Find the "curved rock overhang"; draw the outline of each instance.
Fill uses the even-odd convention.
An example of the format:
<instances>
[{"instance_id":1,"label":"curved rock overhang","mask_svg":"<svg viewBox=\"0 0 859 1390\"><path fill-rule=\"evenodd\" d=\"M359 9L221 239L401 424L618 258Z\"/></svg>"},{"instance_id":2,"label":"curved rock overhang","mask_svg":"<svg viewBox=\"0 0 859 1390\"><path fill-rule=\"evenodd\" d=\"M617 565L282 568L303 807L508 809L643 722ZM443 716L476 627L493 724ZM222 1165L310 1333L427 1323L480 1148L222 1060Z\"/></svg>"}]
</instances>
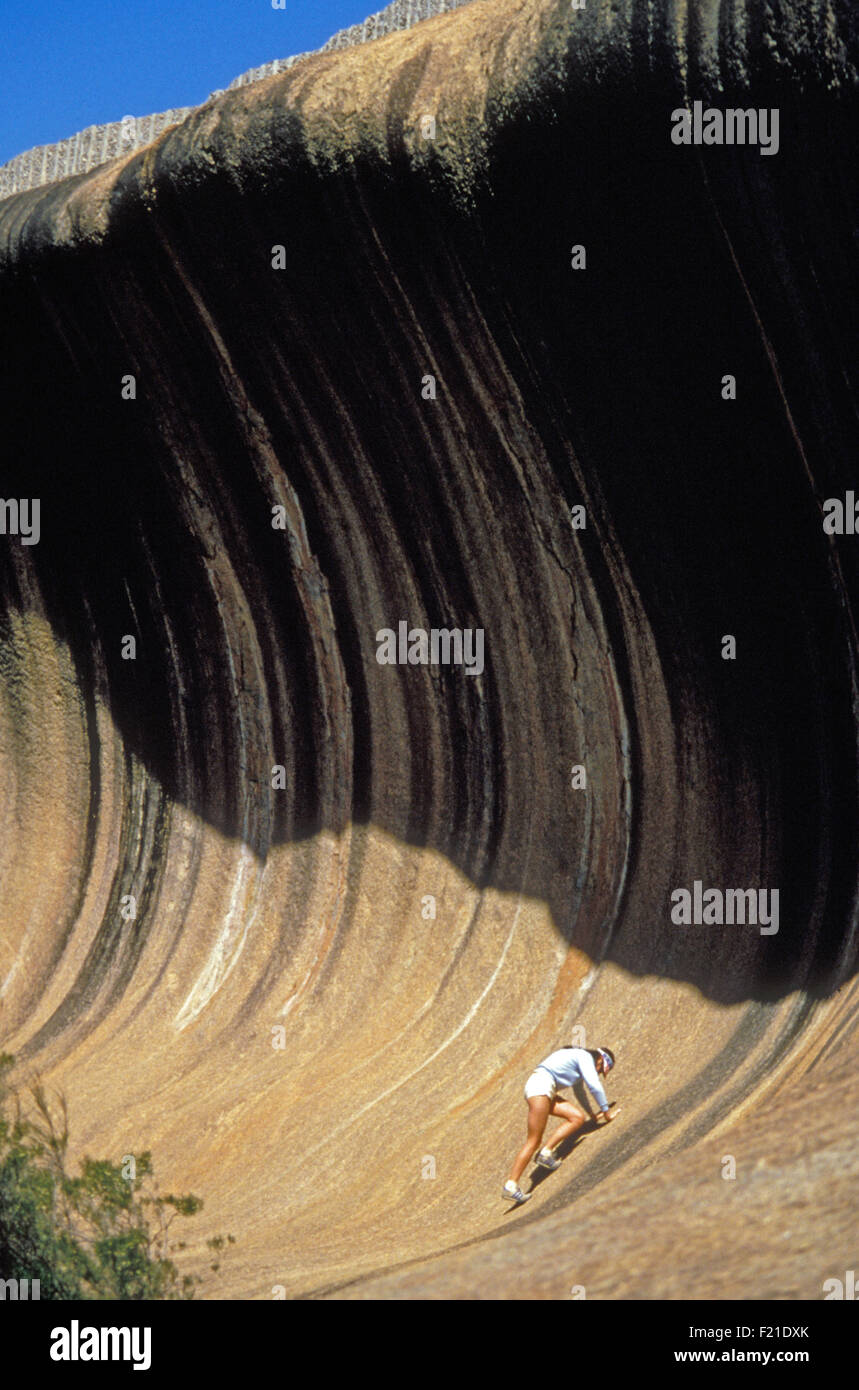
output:
<instances>
[{"instance_id":1,"label":"curved rock overhang","mask_svg":"<svg viewBox=\"0 0 859 1390\"><path fill-rule=\"evenodd\" d=\"M263 1297L268 1282L301 1294L497 1231L485 1173L516 1140L523 1073L576 1024L623 1054L629 1126L529 1212L532 1225L602 1181L621 1182L855 1049L856 881L856 541L823 531L823 502L855 484L855 170L845 134L856 115L856 22L849 5L594 5L580 12L553 0L477 0L452 14L220 96L145 149L88 174L0 202L5 499L41 499L38 544L2 536L2 1025L5 1048L63 1082L90 1140L154 1148L242 1238L232 1292ZM694 104L779 111L779 152L673 145L671 111ZM779 931L673 923L671 892L694 885L779 890ZM485 669L378 664L378 631L408 627L483 630ZM368 1191L368 1206L330 1218L331 1194ZM421 1183L424 1155L438 1155L444 1184Z\"/></svg>"}]
</instances>

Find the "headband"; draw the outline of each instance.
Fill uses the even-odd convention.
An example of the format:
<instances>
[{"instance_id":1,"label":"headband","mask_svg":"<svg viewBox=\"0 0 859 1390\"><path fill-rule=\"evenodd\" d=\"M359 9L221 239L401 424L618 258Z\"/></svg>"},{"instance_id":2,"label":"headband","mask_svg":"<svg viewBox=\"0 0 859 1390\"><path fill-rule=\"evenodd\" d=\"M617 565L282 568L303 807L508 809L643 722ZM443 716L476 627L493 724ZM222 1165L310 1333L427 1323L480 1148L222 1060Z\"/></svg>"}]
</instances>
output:
<instances>
[{"instance_id":1,"label":"headband","mask_svg":"<svg viewBox=\"0 0 859 1390\"><path fill-rule=\"evenodd\" d=\"M613 1062L604 1049L598 1048L597 1050L599 1054L604 1060L607 1070L609 1070L614 1066Z\"/></svg>"}]
</instances>

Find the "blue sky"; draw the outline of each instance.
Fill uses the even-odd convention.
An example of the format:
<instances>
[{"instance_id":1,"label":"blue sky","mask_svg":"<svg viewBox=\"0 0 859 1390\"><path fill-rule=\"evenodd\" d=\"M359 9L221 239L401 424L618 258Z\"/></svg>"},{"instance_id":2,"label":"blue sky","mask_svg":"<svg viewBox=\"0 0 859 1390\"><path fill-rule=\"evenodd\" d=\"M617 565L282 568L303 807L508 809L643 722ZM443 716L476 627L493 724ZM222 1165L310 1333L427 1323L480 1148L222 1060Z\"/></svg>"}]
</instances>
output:
<instances>
[{"instance_id":1,"label":"blue sky","mask_svg":"<svg viewBox=\"0 0 859 1390\"><path fill-rule=\"evenodd\" d=\"M126 114L140 116L174 107L197 104L245 70L268 61L317 48L335 32L383 8L388 0L286 0L286 9L276 10L265 0L0 0L0 164L33 146L62 140L89 125L118 121Z\"/></svg>"}]
</instances>

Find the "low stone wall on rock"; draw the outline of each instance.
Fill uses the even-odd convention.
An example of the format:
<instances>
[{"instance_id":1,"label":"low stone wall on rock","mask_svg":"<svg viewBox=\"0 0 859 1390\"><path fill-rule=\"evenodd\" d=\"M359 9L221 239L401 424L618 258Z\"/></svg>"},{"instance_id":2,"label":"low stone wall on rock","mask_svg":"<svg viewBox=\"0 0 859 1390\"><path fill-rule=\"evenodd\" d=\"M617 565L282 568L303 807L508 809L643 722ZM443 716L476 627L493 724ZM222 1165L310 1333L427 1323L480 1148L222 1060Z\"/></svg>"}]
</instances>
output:
<instances>
[{"instance_id":1,"label":"low stone wall on rock","mask_svg":"<svg viewBox=\"0 0 859 1390\"><path fill-rule=\"evenodd\" d=\"M175 108L143 117L126 116L112 123L88 127L69 138L54 144L36 147L17 156L0 168L0 200L31 188L40 187L92 169L110 160L144 147L170 126L180 123L196 106ZM400 29L406 29L427 18L458 8L473 0L395 0L392 4L358 24L338 32L322 46L321 51L335 50L369 41ZM309 53L272 61L243 73L229 84L229 90L245 86L285 71ZM219 89L209 99L222 95Z\"/></svg>"}]
</instances>

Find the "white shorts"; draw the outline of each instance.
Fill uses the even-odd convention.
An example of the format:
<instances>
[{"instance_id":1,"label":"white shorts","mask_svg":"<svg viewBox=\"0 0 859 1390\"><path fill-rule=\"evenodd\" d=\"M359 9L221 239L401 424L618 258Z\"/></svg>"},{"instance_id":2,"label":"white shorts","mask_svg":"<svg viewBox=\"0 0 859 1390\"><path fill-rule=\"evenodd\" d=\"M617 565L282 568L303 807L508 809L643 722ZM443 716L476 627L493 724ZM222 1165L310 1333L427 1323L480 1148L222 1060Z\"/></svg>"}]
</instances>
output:
<instances>
[{"instance_id":1,"label":"white shorts","mask_svg":"<svg viewBox=\"0 0 859 1390\"><path fill-rule=\"evenodd\" d=\"M526 1084L524 1093L526 1100L532 1097L543 1095L554 1100L557 1089L557 1085L553 1076L546 1068L538 1067L530 1076Z\"/></svg>"}]
</instances>

